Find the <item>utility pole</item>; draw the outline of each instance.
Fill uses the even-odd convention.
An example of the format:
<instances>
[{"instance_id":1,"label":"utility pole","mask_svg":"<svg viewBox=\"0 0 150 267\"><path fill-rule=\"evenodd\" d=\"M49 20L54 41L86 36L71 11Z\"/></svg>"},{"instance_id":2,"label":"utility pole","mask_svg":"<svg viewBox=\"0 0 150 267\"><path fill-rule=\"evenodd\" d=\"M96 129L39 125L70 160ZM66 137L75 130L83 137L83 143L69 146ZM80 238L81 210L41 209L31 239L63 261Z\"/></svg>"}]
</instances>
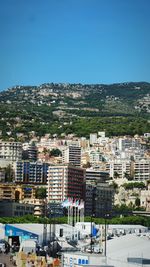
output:
<instances>
[{"instance_id":1,"label":"utility pole","mask_svg":"<svg viewBox=\"0 0 150 267\"><path fill-rule=\"evenodd\" d=\"M90 249L91 254L92 252L92 213L91 215L91 236Z\"/></svg>"},{"instance_id":2,"label":"utility pole","mask_svg":"<svg viewBox=\"0 0 150 267\"><path fill-rule=\"evenodd\" d=\"M43 246L46 245L47 237L47 223L44 222L43 236ZM44 216L47 220L47 201L45 198L44 211Z\"/></svg>"},{"instance_id":3,"label":"utility pole","mask_svg":"<svg viewBox=\"0 0 150 267\"><path fill-rule=\"evenodd\" d=\"M106 258L107 252L107 250L106 252L107 248L107 228L106 230L107 225L106 218L106 213L105 216L104 220L105 224L105 243L104 254Z\"/></svg>"},{"instance_id":4,"label":"utility pole","mask_svg":"<svg viewBox=\"0 0 150 267\"><path fill-rule=\"evenodd\" d=\"M91 217L91 243L90 241L91 245L90 243L91 249L91 254L92 252L92 246L93 242L92 238L93 232L93 225L92 224L93 218L95 215L95 208L96 194L96 187L93 187L92 190L92 202Z\"/></svg>"}]
</instances>

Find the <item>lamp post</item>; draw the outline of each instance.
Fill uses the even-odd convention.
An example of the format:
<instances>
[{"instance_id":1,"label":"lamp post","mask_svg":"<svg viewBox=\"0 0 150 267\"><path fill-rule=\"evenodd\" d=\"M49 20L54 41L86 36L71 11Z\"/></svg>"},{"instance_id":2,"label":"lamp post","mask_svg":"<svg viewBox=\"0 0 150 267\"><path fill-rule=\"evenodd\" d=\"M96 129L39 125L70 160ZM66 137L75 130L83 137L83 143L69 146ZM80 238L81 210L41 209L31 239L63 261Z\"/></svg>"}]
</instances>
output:
<instances>
[{"instance_id":1,"label":"lamp post","mask_svg":"<svg viewBox=\"0 0 150 267\"><path fill-rule=\"evenodd\" d=\"M91 236L90 247L90 251L92 254L92 213L91 215Z\"/></svg>"},{"instance_id":2,"label":"lamp post","mask_svg":"<svg viewBox=\"0 0 150 267\"><path fill-rule=\"evenodd\" d=\"M106 230L107 224L106 219L106 215L105 213L104 221L105 225L105 229L104 227L105 231L105 242L104 255L106 258L107 252L107 228Z\"/></svg>"},{"instance_id":3,"label":"lamp post","mask_svg":"<svg viewBox=\"0 0 150 267\"><path fill-rule=\"evenodd\" d=\"M93 225L92 224L93 220L92 220L95 215L95 208L96 194L96 187L93 187L92 190L92 202L91 217L91 240L90 245L91 249L90 250L92 254L92 248L93 240L92 242L93 229Z\"/></svg>"},{"instance_id":4,"label":"lamp post","mask_svg":"<svg viewBox=\"0 0 150 267\"><path fill-rule=\"evenodd\" d=\"M44 223L43 227L44 225L43 234L43 246L46 245L47 239L47 222L44 222ZM47 221L47 201L45 198L44 209L44 216Z\"/></svg>"},{"instance_id":5,"label":"lamp post","mask_svg":"<svg viewBox=\"0 0 150 267\"><path fill-rule=\"evenodd\" d=\"M107 219L110 215L108 212L107 199L105 201L105 206L104 221L104 226L105 236L104 241L105 239L104 243L105 241L104 250L104 254L105 258L107 255Z\"/></svg>"}]
</instances>

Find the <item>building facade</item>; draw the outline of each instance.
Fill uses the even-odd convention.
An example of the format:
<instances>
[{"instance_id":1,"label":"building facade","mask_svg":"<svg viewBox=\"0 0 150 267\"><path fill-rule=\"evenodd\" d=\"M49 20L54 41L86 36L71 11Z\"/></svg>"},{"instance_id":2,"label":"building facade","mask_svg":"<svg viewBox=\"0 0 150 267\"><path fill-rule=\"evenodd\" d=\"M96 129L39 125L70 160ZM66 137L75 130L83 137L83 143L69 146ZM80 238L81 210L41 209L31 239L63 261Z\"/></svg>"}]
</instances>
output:
<instances>
[{"instance_id":1,"label":"building facade","mask_svg":"<svg viewBox=\"0 0 150 267\"><path fill-rule=\"evenodd\" d=\"M13 183L0 183L0 199L3 200L12 200L18 202L19 202L27 198L30 199L34 199L35 197L36 187L34 186L29 186L17 185Z\"/></svg>"},{"instance_id":2,"label":"building facade","mask_svg":"<svg viewBox=\"0 0 150 267\"><path fill-rule=\"evenodd\" d=\"M150 178L150 159L142 159L140 160L136 160L132 162L132 171L134 176L134 180L143 181L149 180Z\"/></svg>"},{"instance_id":3,"label":"building facade","mask_svg":"<svg viewBox=\"0 0 150 267\"><path fill-rule=\"evenodd\" d=\"M106 169L109 173L110 177L115 178L124 178L126 174L127 175L130 176L131 174L131 161L129 160L115 159L117 160L113 160L106 163Z\"/></svg>"},{"instance_id":4,"label":"building facade","mask_svg":"<svg viewBox=\"0 0 150 267\"><path fill-rule=\"evenodd\" d=\"M25 204L11 201L0 201L0 217L14 217L23 216L29 214L33 215L34 213L34 206L29 204Z\"/></svg>"},{"instance_id":5,"label":"building facade","mask_svg":"<svg viewBox=\"0 0 150 267\"><path fill-rule=\"evenodd\" d=\"M28 205L29 204L33 206L34 206L34 216L39 217L48 215L47 214L47 209L46 200L44 199L30 198L26 198L21 202Z\"/></svg>"},{"instance_id":6,"label":"building facade","mask_svg":"<svg viewBox=\"0 0 150 267\"><path fill-rule=\"evenodd\" d=\"M137 149L141 149L141 144L139 139L129 138L119 138L118 143L118 147L120 151L125 151L125 150L133 148L135 149L139 148Z\"/></svg>"},{"instance_id":7,"label":"building facade","mask_svg":"<svg viewBox=\"0 0 150 267\"><path fill-rule=\"evenodd\" d=\"M71 145L69 146L62 151L62 161L64 164L68 164L69 162L69 164L77 167L81 167L81 147L77 146L73 146Z\"/></svg>"},{"instance_id":8,"label":"building facade","mask_svg":"<svg viewBox=\"0 0 150 267\"><path fill-rule=\"evenodd\" d=\"M25 148L24 150L23 148L23 159L33 161L37 161L38 150L36 146L34 144L30 144L26 147Z\"/></svg>"},{"instance_id":9,"label":"building facade","mask_svg":"<svg viewBox=\"0 0 150 267\"><path fill-rule=\"evenodd\" d=\"M141 206L145 208L146 210L146 211L150 212L150 184L148 184L147 189L143 190L141 190L140 202Z\"/></svg>"},{"instance_id":10,"label":"building facade","mask_svg":"<svg viewBox=\"0 0 150 267\"><path fill-rule=\"evenodd\" d=\"M19 142L0 142L0 159L11 161L13 161L11 162L17 161L22 159L22 144Z\"/></svg>"},{"instance_id":11,"label":"building facade","mask_svg":"<svg viewBox=\"0 0 150 267\"><path fill-rule=\"evenodd\" d=\"M91 181L99 181L104 182L109 179L109 173L105 171L101 171L90 168L89 168L87 169L86 170L86 182Z\"/></svg>"},{"instance_id":12,"label":"building facade","mask_svg":"<svg viewBox=\"0 0 150 267\"><path fill-rule=\"evenodd\" d=\"M92 182L94 183L89 182L87 183L86 184L85 206L85 216L103 217L107 216L111 217L114 203L114 189L107 183L98 182L98 183Z\"/></svg>"},{"instance_id":13,"label":"building facade","mask_svg":"<svg viewBox=\"0 0 150 267\"><path fill-rule=\"evenodd\" d=\"M70 198L83 199L84 195L84 191L85 173L84 169L71 166L67 164L65 165L61 165L49 166L48 170L47 189L47 202L54 202L59 203L65 200L66 198Z\"/></svg>"},{"instance_id":14,"label":"building facade","mask_svg":"<svg viewBox=\"0 0 150 267\"><path fill-rule=\"evenodd\" d=\"M47 178L47 173L49 164L47 163L36 162L24 161L18 161L16 162L15 171L15 182L19 183L34 184L46 184Z\"/></svg>"},{"instance_id":15,"label":"building facade","mask_svg":"<svg viewBox=\"0 0 150 267\"><path fill-rule=\"evenodd\" d=\"M93 144L97 143L97 133L91 133L90 136L90 145L95 145Z\"/></svg>"}]
</instances>

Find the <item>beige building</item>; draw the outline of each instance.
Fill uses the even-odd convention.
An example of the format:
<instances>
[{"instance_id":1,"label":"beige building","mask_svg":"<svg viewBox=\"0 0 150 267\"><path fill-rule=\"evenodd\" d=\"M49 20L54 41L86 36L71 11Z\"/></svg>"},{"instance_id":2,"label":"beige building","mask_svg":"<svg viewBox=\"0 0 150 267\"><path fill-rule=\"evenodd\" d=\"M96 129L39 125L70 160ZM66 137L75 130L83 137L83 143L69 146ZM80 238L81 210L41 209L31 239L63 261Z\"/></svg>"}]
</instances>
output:
<instances>
[{"instance_id":1,"label":"beige building","mask_svg":"<svg viewBox=\"0 0 150 267\"><path fill-rule=\"evenodd\" d=\"M141 190L141 197L140 198L141 206L145 208L147 212L148 210L150 213L150 184L148 184L148 186L147 190Z\"/></svg>"},{"instance_id":2,"label":"beige building","mask_svg":"<svg viewBox=\"0 0 150 267\"><path fill-rule=\"evenodd\" d=\"M84 191L85 173L84 169L72 166L66 164L64 165L57 165L49 166L48 170L47 189L47 202L54 202L59 203L63 201L67 198L70 197L70 198L83 199Z\"/></svg>"},{"instance_id":3,"label":"beige building","mask_svg":"<svg viewBox=\"0 0 150 267\"><path fill-rule=\"evenodd\" d=\"M8 200L21 201L26 198L35 198L35 193L36 187L32 186L25 185L27 186L21 185L17 185L13 183L0 183L0 199L3 200Z\"/></svg>"},{"instance_id":4,"label":"beige building","mask_svg":"<svg viewBox=\"0 0 150 267\"><path fill-rule=\"evenodd\" d=\"M73 145L71 145L69 146L62 151L62 161L64 164L68 164L68 163L74 166L79 167L81 166L81 147Z\"/></svg>"},{"instance_id":5,"label":"beige building","mask_svg":"<svg viewBox=\"0 0 150 267\"><path fill-rule=\"evenodd\" d=\"M22 144L19 142L0 142L0 159L6 160L14 162L14 161L21 160L22 158Z\"/></svg>"},{"instance_id":6,"label":"beige building","mask_svg":"<svg viewBox=\"0 0 150 267\"><path fill-rule=\"evenodd\" d=\"M35 198L35 194L36 188L35 186L21 185L12 184L2 183L4 184L0 184L0 200L2 201L8 202L12 202L20 204L20 208L22 203L23 207L24 206L26 205L30 207L30 206L33 207L33 210L32 215L34 212L34 215L38 217L41 216L45 215L46 201L45 199L39 199ZM14 209L16 209L16 205L14 204L10 204Z\"/></svg>"},{"instance_id":7,"label":"beige building","mask_svg":"<svg viewBox=\"0 0 150 267\"><path fill-rule=\"evenodd\" d=\"M150 159L142 159L140 160L136 160L132 162L132 169L135 181L136 180L145 181L150 179Z\"/></svg>"},{"instance_id":8,"label":"beige building","mask_svg":"<svg viewBox=\"0 0 150 267\"><path fill-rule=\"evenodd\" d=\"M110 177L115 178L119 177L120 178L124 178L126 173L127 174L130 175L131 171L131 161L127 160L115 159L117 160L110 161L107 163L106 164L106 171L108 171L110 176Z\"/></svg>"},{"instance_id":9,"label":"beige building","mask_svg":"<svg viewBox=\"0 0 150 267\"><path fill-rule=\"evenodd\" d=\"M25 198L22 202L22 203L27 204L33 205L34 207L34 216L38 217L42 216L46 216L46 210L47 206L46 203L46 199L29 198L28 198Z\"/></svg>"}]
</instances>

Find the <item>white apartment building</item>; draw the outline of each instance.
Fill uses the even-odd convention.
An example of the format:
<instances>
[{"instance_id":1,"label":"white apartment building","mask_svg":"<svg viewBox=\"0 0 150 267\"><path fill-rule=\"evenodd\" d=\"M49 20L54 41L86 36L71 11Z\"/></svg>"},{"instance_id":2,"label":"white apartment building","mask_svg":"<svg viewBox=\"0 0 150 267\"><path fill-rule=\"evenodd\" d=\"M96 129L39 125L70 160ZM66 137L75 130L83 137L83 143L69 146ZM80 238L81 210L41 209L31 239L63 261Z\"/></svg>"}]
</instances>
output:
<instances>
[{"instance_id":1,"label":"white apartment building","mask_svg":"<svg viewBox=\"0 0 150 267\"><path fill-rule=\"evenodd\" d=\"M67 198L70 197L70 198L83 199L84 187L85 177L85 173L84 169L75 167L74 166L70 166L68 164L64 165L59 165L49 166L48 170L47 187L47 199L48 203L50 202L54 202L59 203L63 201Z\"/></svg>"},{"instance_id":2,"label":"white apartment building","mask_svg":"<svg viewBox=\"0 0 150 267\"><path fill-rule=\"evenodd\" d=\"M118 143L118 147L120 151L124 151L124 150L132 148L137 148L135 149L139 148L140 150L141 146L140 141L139 139L131 138L119 138Z\"/></svg>"},{"instance_id":3,"label":"white apartment building","mask_svg":"<svg viewBox=\"0 0 150 267\"><path fill-rule=\"evenodd\" d=\"M140 160L144 157L145 151L143 149L139 149L131 148L132 149L128 149L124 151L121 151L119 154L118 152L119 156L117 156L123 159L131 159L131 158L135 160L137 159L141 159Z\"/></svg>"},{"instance_id":4,"label":"white apartment building","mask_svg":"<svg viewBox=\"0 0 150 267\"><path fill-rule=\"evenodd\" d=\"M96 170L92 168L87 168L86 171L86 182L90 182L94 181L97 182L95 181L100 182L104 182L109 179L109 173L105 171Z\"/></svg>"},{"instance_id":5,"label":"white apartment building","mask_svg":"<svg viewBox=\"0 0 150 267\"><path fill-rule=\"evenodd\" d=\"M134 180L141 181L146 181L150 179L150 159L135 159L134 161L126 159L113 159L115 160L111 160L106 163L106 171L108 171L111 178L124 178L128 176L128 175L132 177L133 177Z\"/></svg>"},{"instance_id":6,"label":"white apartment building","mask_svg":"<svg viewBox=\"0 0 150 267\"><path fill-rule=\"evenodd\" d=\"M79 167L81 166L81 147L77 146L73 146L71 145L65 148L64 149L62 152L62 162L65 164L70 164L74 166Z\"/></svg>"},{"instance_id":7,"label":"white apartment building","mask_svg":"<svg viewBox=\"0 0 150 267\"><path fill-rule=\"evenodd\" d=\"M109 176L115 178L115 175L116 177L118 173L118 178L124 178L126 173L127 174L130 175L131 169L131 161L129 160L123 160L120 159L116 160L110 161L106 163L106 171L110 172L109 173Z\"/></svg>"},{"instance_id":8,"label":"white apartment building","mask_svg":"<svg viewBox=\"0 0 150 267\"><path fill-rule=\"evenodd\" d=\"M144 180L149 180L150 178L150 159L143 159L141 160L136 160L132 162L132 170L134 177L135 180L146 181Z\"/></svg>"},{"instance_id":9,"label":"white apartment building","mask_svg":"<svg viewBox=\"0 0 150 267\"><path fill-rule=\"evenodd\" d=\"M105 138L105 131L99 131L98 134L99 137L101 137Z\"/></svg>"},{"instance_id":10,"label":"white apartment building","mask_svg":"<svg viewBox=\"0 0 150 267\"><path fill-rule=\"evenodd\" d=\"M90 136L90 145L92 145L96 143L97 143L97 133L91 133Z\"/></svg>"},{"instance_id":11,"label":"white apartment building","mask_svg":"<svg viewBox=\"0 0 150 267\"><path fill-rule=\"evenodd\" d=\"M102 154L98 151L91 151L90 154L90 163L93 164L91 163L96 163L101 162L103 157L102 158Z\"/></svg>"},{"instance_id":12,"label":"white apartment building","mask_svg":"<svg viewBox=\"0 0 150 267\"><path fill-rule=\"evenodd\" d=\"M47 148L48 149L52 149L57 147L57 143L55 139L50 139L46 140L42 139L40 143L39 142L38 146L42 146Z\"/></svg>"},{"instance_id":13,"label":"white apartment building","mask_svg":"<svg viewBox=\"0 0 150 267\"><path fill-rule=\"evenodd\" d=\"M12 162L17 161L22 159L22 144L19 142L0 142L0 159L2 160L6 160Z\"/></svg>"},{"instance_id":14,"label":"white apartment building","mask_svg":"<svg viewBox=\"0 0 150 267\"><path fill-rule=\"evenodd\" d=\"M79 140L75 139L77 140L71 139L67 140L67 138L65 141L67 146L80 147L80 140Z\"/></svg>"}]
</instances>

